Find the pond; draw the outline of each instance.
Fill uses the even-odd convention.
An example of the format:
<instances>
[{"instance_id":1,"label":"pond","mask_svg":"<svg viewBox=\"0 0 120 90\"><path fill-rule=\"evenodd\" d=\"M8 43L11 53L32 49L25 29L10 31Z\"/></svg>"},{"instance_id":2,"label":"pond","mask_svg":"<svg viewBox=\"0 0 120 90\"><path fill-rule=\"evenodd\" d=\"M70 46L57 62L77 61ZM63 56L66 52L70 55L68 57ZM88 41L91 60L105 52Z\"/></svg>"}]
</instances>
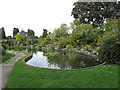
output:
<instances>
[{"instance_id":1,"label":"pond","mask_svg":"<svg viewBox=\"0 0 120 90\"><path fill-rule=\"evenodd\" d=\"M47 53L40 51L36 51L38 52L33 52L33 57L29 60L26 62L26 64L37 67L44 68L59 69L80 69L82 68L95 66L100 64L100 62L98 62L95 58L84 55L78 54L73 58L69 58L67 53L58 53L54 55L51 56L49 53Z\"/></svg>"}]
</instances>

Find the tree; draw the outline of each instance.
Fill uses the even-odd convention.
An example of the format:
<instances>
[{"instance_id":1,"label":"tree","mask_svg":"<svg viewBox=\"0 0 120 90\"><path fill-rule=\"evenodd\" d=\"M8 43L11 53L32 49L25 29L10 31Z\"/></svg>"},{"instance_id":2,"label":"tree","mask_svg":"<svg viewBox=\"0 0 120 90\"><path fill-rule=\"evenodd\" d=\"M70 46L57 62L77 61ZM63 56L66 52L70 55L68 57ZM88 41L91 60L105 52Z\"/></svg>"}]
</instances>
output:
<instances>
[{"instance_id":1,"label":"tree","mask_svg":"<svg viewBox=\"0 0 120 90\"><path fill-rule=\"evenodd\" d=\"M24 35L24 40L26 40L27 36L27 31L26 33L23 29L20 33L23 37Z\"/></svg>"},{"instance_id":2,"label":"tree","mask_svg":"<svg viewBox=\"0 0 120 90\"><path fill-rule=\"evenodd\" d=\"M97 27L101 26L104 22L106 18L113 18L117 17L116 18L120 17L120 0L117 4L117 2L75 2L74 5L73 3L74 7L72 11L72 15L73 15L75 19L79 19L80 22L85 24L88 23L86 24L91 24L91 22L93 26L96 27Z\"/></svg>"},{"instance_id":3,"label":"tree","mask_svg":"<svg viewBox=\"0 0 120 90\"><path fill-rule=\"evenodd\" d=\"M66 24L62 24L58 29L54 29L53 33L49 33L51 34L49 36L51 40L53 40L57 41L60 37L65 36L69 35L68 34L68 28Z\"/></svg>"},{"instance_id":4,"label":"tree","mask_svg":"<svg viewBox=\"0 0 120 90\"><path fill-rule=\"evenodd\" d=\"M14 28L13 31L13 37L15 40L15 36L17 35L18 32L19 34L19 29L18 28Z\"/></svg>"},{"instance_id":5,"label":"tree","mask_svg":"<svg viewBox=\"0 0 120 90\"><path fill-rule=\"evenodd\" d=\"M23 36L19 33L17 33L17 35L15 37L17 44L17 46L19 46L21 42L22 40L23 42L24 37L25 36Z\"/></svg>"},{"instance_id":6,"label":"tree","mask_svg":"<svg viewBox=\"0 0 120 90\"><path fill-rule=\"evenodd\" d=\"M15 37L16 40L23 40L24 39L24 35L23 37L20 33L17 33L17 35Z\"/></svg>"},{"instance_id":7,"label":"tree","mask_svg":"<svg viewBox=\"0 0 120 90\"><path fill-rule=\"evenodd\" d=\"M27 35L28 37L31 36L33 37L35 34L33 30L28 29Z\"/></svg>"},{"instance_id":8,"label":"tree","mask_svg":"<svg viewBox=\"0 0 120 90\"><path fill-rule=\"evenodd\" d=\"M90 45L96 45L98 38L98 36L102 34L102 32L101 28L92 28L94 27L90 24L80 24L82 25L78 25L74 28L73 32L70 36L71 39L73 43L73 45L77 46L75 45L83 45L90 44L88 45L92 44Z\"/></svg>"},{"instance_id":9,"label":"tree","mask_svg":"<svg viewBox=\"0 0 120 90\"><path fill-rule=\"evenodd\" d=\"M5 39L6 37L4 27L3 27L1 28L0 29L0 33L1 39Z\"/></svg>"},{"instance_id":10,"label":"tree","mask_svg":"<svg viewBox=\"0 0 120 90\"><path fill-rule=\"evenodd\" d=\"M43 36L41 37L45 38L47 38L45 37L49 34L47 32L49 31L47 29L43 29Z\"/></svg>"},{"instance_id":11,"label":"tree","mask_svg":"<svg viewBox=\"0 0 120 90\"><path fill-rule=\"evenodd\" d=\"M12 36L7 36L6 38L9 40L10 39L12 39Z\"/></svg>"}]
</instances>

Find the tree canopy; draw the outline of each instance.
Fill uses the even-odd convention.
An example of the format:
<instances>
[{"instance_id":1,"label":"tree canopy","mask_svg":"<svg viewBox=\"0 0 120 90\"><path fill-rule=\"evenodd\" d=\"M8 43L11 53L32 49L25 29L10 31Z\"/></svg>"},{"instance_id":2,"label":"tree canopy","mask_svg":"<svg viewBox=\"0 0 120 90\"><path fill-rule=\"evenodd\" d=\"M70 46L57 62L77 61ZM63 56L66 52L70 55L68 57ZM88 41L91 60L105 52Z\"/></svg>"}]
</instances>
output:
<instances>
[{"instance_id":1,"label":"tree canopy","mask_svg":"<svg viewBox=\"0 0 120 90\"><path fill-rule=\"evenodd\" d=\"M1 37L0 36L1 39L5 39L6 37L4 27L3 27L1 28L0 29L0 35Z\"/></svg>"},{"instance_id":2,"label":"tree canopy","mask_svg":"<svg viewBox=\"0 0 120 90\"><path fill-rule=\"evenodd\" d=\"M33 30L28 29L27 37L28 36L29 37L30 36L34 36L35 34Z\"/></svg>"},{"instance_id":3,"label":"tree canopy","mask_svg":"<svg viewBox=\"0 0 120 90\"><path fill-rule=\"evenodd\" d=\"M13 37L14 39L17 34L18 32L19 34L19 29L17 28L13 28Z\"/></svg>"},{"instance_id":4,"label":"tree canopy","mask_svg":"<svg viewBox=\"0 0 120 90\"><path fill-rule=\"evenodd\" d=\"M118 2L75 2L74 5L73 3L74 7L72 11L72 15L73 15L75 19L79 19L80 22L86 24L93 24L94 27L98 27L102 25L103 24L105 19L108 18L114 18L112 19L120 17L120 1Z\"/></svg>"},{"instance_id":5,"label":"tree canopy","mask_svg":"<svg viewBox=\"0 0 120 90\"><path fill-rule=\"evenodd\" d=\"M23 40L24 39L24 35L23 37L20 33L17 33L17 35L15 37L16 40Z\"/></svg>"},{"instance_id":6,"label":"tree canopy","mask_svg":"<svg viewBox=\"0 0 120 90\"><path fill-rule=\"evenodd\" d=\"M58 29L54 29L53 33L50 34L50 39L56 40L62 36L67 36L68 34L68 28L66 24L62 24Z\"/></svg>"},{"instance_id":7,"label":"tree canopy","mask_svg":"<svg viewBox=\"0 0 120 90\"><path fill-rule=\"evenodd\" d=\"M45 37L49 34L47 32L49 31L47 29L43 29L43 33L42 37L45 38L47 38Z\"/></svg>"}]
</instances>

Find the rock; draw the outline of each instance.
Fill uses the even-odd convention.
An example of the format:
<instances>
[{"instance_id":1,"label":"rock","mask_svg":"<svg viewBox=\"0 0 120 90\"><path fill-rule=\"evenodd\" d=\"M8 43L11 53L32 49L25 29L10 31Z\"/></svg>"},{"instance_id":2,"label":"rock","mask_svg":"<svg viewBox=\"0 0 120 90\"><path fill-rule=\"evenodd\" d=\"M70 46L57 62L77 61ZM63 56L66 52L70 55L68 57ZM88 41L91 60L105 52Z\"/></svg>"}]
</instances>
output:
<instances>
[{"instance_id":1,"label":"rock","mask_svg":"<svg viewBox=\"0 0 120 90\"><path fill-rule=\"evenodd\" d=\"M92 55L93 54L97 55L97 51L93 50L95 51L92 51Z\"/></svg>"}]
</instances>

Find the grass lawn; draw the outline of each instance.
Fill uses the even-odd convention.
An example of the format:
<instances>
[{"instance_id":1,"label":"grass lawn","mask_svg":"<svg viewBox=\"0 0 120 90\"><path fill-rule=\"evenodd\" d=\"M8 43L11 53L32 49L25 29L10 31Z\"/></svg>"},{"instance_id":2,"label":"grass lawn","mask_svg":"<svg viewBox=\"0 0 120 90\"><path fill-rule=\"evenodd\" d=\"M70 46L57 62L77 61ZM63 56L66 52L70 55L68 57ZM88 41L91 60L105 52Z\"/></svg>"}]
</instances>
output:
<instances>
[{"instance_id":1,"label":"grass lawn","mask_svg":"<svg viewBox=\"0 0 120 90\"><path fill-rule=\"evenodd\" d=\"M5 57L2 58L2 63L3 63L9 59L15 56L15 55L7 52L6 53ZM0 63L1 63L1 62L0 61Z\"/></svg>"},{"instance_id":2,"label":"grass lawn","mask_svg":"<svg viewBox=\"0 0 120 90\"><path fill-rule=\"evenodd\" d=\"M57 70L45 69L37 68L25 65L22 60L24 59L22 58L16 63L11 73L7 84L7 88L118 88L118 66L107 65L101 66L86 70L70 71L63 71Z\"/></svg>"}]
</instances>

